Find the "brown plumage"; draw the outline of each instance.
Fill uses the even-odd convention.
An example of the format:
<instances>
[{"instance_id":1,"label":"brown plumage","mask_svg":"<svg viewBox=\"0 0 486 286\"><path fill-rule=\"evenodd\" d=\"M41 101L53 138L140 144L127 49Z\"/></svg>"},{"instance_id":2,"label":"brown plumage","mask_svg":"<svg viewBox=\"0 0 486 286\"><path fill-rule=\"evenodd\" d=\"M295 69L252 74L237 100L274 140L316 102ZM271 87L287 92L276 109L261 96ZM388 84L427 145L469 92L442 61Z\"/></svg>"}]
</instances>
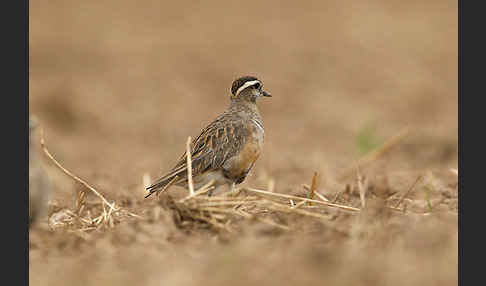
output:
<instances>
[{"instance_id":1,"label":"brown plumage","mask_svg":"<svg viewBox=\"0 0 486 286\"><path fill-rule=\"evenodd\" d=\"M262 89L263 85L256 77L246 76L237 79L233 82L231 90L230 105L228 109L202 130L201 134L190 143L193 182L196 189L214 179L216 187L228 183L232 188L236 184L243 182L259 156L263 147L264 131L261 117L256 104L256 99L261 96L272 96ZM149 193L146 197L163 188L177 176L177 180L173 184L188 188L186 153L185 151L175 166L166 174L157 180L147 189Z\"/></svg>"}]
</instances>

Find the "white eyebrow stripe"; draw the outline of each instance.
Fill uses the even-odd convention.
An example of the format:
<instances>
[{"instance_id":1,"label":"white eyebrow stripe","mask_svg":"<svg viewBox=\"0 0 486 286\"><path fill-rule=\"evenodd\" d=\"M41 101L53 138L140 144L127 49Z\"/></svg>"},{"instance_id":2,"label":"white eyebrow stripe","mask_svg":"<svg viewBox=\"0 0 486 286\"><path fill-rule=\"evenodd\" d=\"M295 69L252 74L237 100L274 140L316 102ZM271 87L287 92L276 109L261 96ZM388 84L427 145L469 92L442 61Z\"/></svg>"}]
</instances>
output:
<instances>
[{"instance_id":1,"label":"white eyebrow stripe","mask_svg":"<svg viewBox=\"0 0 486 286\"><path fill-rule=\"evenodd\" d=\"M239 88L238 89L235 94L236 95L237 95L243 90L248 87L256 84L258 83L262 84L261 83L259 80L253 80L255 81L250 81L246 82Z\"/></svg>"},{"instance_id":2,"label":"white eyebrow stripe","mask_svg":"<svg viewBox=\"0 0 486 286\"><path fill-rule=\"evenodd\" d=\"M262 123L257 120L253 119L251 119L252 122L256 124L256 126L260 128L263 133L264 133L264 129Z\"/></svg>"}]
</instances>

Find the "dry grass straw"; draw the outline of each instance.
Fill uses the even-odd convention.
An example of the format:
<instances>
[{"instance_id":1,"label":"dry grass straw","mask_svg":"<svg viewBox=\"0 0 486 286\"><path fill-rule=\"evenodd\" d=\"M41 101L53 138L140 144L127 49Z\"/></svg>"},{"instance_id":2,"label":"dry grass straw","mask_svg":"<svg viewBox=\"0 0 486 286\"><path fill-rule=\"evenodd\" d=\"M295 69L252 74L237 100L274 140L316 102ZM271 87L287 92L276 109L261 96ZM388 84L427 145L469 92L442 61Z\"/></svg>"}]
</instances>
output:
<instances>
[{"instance_id":1,"label":"dry grass straw","mask_svg":"<svg viewBox=\"0 0 486 286\"><path fill-rule=\"evenodd\" d=\"M329 202L329 199L324 196L324 195L319 192L319 190L315 189L313 192L317 197L323 201L328 202ZM302 184L302 187L306 190L310 192L311 188L311 187L306 184Z\"/></svg>"},{"instance_id":2,"label":"dry grass straw","mask_svg":"<svg viewBox=\"0 0 486 286\"><path fill-rule=\"evenodd\" d=\"M179 226L195 226L199 225L207 228L208 224L212 229L230 232L234 232L234 223L240 220L255 220L288 232L294 228L290 225L286 225L273 220L269 214L297 215L325 221L330 221L334 217L328 213L330 208L349 213L359 213L361 209L346 205L336 203L339 192L332 202L318 191L318 174L314 171L311 186L302 185L308 192L308 197L302 197L275 192L274 188L275 182L269 183L269 190L262 190L246 187L238 189L231 193L226 192L218 196L207 196L215 188L214 179L195 191L192 179L192 168L190 152L190 146L191 138L189 137L186 144L188 175L188 183L189 193L184 197L178 200L174 200L169 196L161 200L175 212L174 217ZM84 190L79 191L74 211L65 209L61 214L55 213L58 218L52 221L51 227L75 226L75 232L84 232L98 229L104 226L113 228L121 216L142 218L137 215L126 211L122 211L120 207L115 207L115 202L109 203L102 194L83 180L62 166L50 153L44 141L43 133L41 131L41 145L45 153L57 167L70 177L84 186L98 197L101 203L94 208L87 209L85 201L86 194ZM367 181L358 173L357 181L361 202L361 208L365 207L365 194L367 187ZM399 209L400 204L420 180L420 176L409 190L403 195L395 206L387 206L387 208L403 213L403 210ZM166 191L179 177L175 177L171 182L160 191L157 195ZM91 211L99 212L96 216L92 216Z\"/></svg>"},{"instance_id":3,"label":"dry grass straw","mask_svg":"<svg viewBox=\"0 0 486 286\"><path fill-rule=\"evenodd\" d=\"M275 188L275 180L272 178L270 178L268 182L268 190L269 192L273 192Z\"/></svg>"},{"instance_id":4,"label":"dry grass straw","mask_svg":"<svg viewBox=\"0 0 486 286\"><path fill-rule=\"evenodd\" d=\"M192 173L192 165L191 150L190 146L191 142L191 137L189 136L186 143L186 159L187 165L188 179L188 183L189 187L190 195L194 195L194 191Z\"/></svg>"},{"instance_id":5,"label":"dry grass straw","mask_svg":"<svg viewBox=\"0 0 486 286\"><path fill-rule=\"evenodd\" d=\"M315 198L314 197L315 191L317 187L317 176L318 176L317 172L314 172L312 179L311 188L310 186L308 198L311 199ZM309 202L307 203L310 205L313 203Z\"/></svg>"},{"instance_id":6,"label":"dry grass straw","mask_svg":"<svg viewBox=\"0 0 486 286\"><path fill-rule=\"evenodd\" d=\"M361 210L360 209L348 206L332 203L305 198L291 195L275 193L272 193L267 191L250 188L243 188L242 190L249 192L251 192L261 196L262 195L266 195L272 197L297 200L315 203L321 205L329 207L341 209L347 211L357 212Z\"/></svg>"},{"instance_id":7,"label":"dry grass straw","mask_svg":"<svg viewBox=\"0 0 486 286\"><path fill-rule=\"evenodd\" d=\"M290 201L292 201L291 208L296 209L302 206L306 203L306 201L302 201L294 205L293 202L293 200Z\"/></svg>"},{"instance_id":8,"label":"dry grass straw","mask_svg":"<svg viewBox=\"0 0 486 286\"><path fill-rule=\"evenodd\" d=\"M233 231L233 227L232 223L240 219L255 220L278 228L284 230L290 230L292 227L281 224L261 215L266 213L273 212L288 214L291 213L320 219L329 220L330 216L322 214L322 211L329 207L336 208L346 211L359 212L358 208L332 203L317 191L317 172L314 172L311 187L304 185L309 191L308 198L293 196L274 192L275 181L269 181L269 191L247 188L240 188L231 193L224 193L218 196L207 196L206 194L213 190L215 181L211 181L197 190L194 190L192 179L192 167L190 153L190 146L191 138L189 137L186 144L188 179L188 187L189 191L188 195L176 201L169 196L167 199L169 207L176 212L176 223L180 226L194 226L194 223L198 223L208 224L218 230ZM316 195L320 200L313 199ZM170 183L162 192L169 187Z\"/></svg>"},{"instance_id":9,"label":"dry grass straw","mask_svg":"<svg viewBox=\"0 0 486 286\"><path fill-rule=\"evenodd\" d=\"M271 210L279 212L289 213L293 213L302 215L316 218L325 220L326 221L330 220L332 217L328 215L323 214L316 212L309 211L295 208L273 201L263 200L262 202L265 206Z\"/></svg>"},{"instance_id":10,"label":"dry grass straw","mask_svg":"<svg viewBox=\"0 0 486 286\"><path fill-rule=\"evenodd\" d=\"M399 206L402 202L407 196L415 187L419 181L423 178L423 175L419 175L417 178L408 190L401 196L399 200L395 206L397 209Z\"/></svg>"},{"instance_id":11,"label":"dry grass straw","mask_svg":"<svg viewBox=\"0 0 486 286\"><path fill-rule=\"evenodd\" d=\"M45 144L44 133L42 127L41 129L40 144L47 157L62 171L68 176L88 189L100 199L102 211L97 217L91 219L91 214L88 210L87 216L83 217L82 214L85 209L85 198L86 194L84 190L80 190L78 193L76 203L76 208L74 212L66 208L60 216L59 214L60 219L51 219L53 216L50 217L51 227L60 227L68 225L81 225L81 227L76 230L83 231L98 229L103 226L114 227L115 225L115 217L127 216L136 217L141 217L137 215L121 209L121 207L116 207L115 202L111 203L107 201L105 197L93 187L83 180L68 170L59 163L50 152ZM108 205L108 210L104 207Z\"/></svg>"},{"instance_id":12,"label":"dry grass straw","mask_svg":"<svg viewBox=\"0 0 486 286\"><path fill-rule=\"evenodd\" d=\"M385 154L389 153L391 149L404 140L410 133L410 127L406 127L397 134L385 142L383 145L367 154L359 160L357 161L355 165L349 167L344 171L342 175L337 178L338 182L342 182L354 175L356 169L358 168L362 170L368 166L371 163L379 159L385 155Z\"/></svg>"},{"instance_id":13,"label":"dry grass straw","mask_svg":"<svg viewBox=\"0 0 486 286\"><path fill-rule=\"evenodd\" d=\"M361 208L364 208L366 204L366 199L365 199L367 187L368 187L368 183L367 179L360 174L359 169L357 171L357 183L359 191L361 206Z\"/></svg>"},{"instance_id":14,"label":"dry grass straw","mask_svg":"<svg viewBox=\"0 0 486 286\"><path fill-rule=\"evenodd\" d=\"M179 225L189 225L194 226L193 222L197 222L210 225L215 229L233 232L233 222L243 219L258 221L283 230L291 230L292 227L275 221L264 215L269 213L294 214L310 217L323 220L330 220L331 216L324 214L325 210L330 207L346 211L358 212L359 209L343 205L330 203L322 196L323 200L317 200L250 188L239 188L232 194L225 193L218 196L207 196L206 193L213 189L214 180L194 192L176 201L169 197L171 208L175 211L180 221ZM317 186L316 181L316 173L314 173L313 186L315 191ZM305 205L311 203L314 205Z\"/></svg>"},{"instance_id":15,"label":"dry grass straw","mask_svg":"<svg viewBox=\"0 0 486 286\"><path fill-rule=\"evenodd\" d=\"M152 180L149 173L144 173L142 177L142 183L144 187L144 191L146 191L146 190L151 184Z\"/></svg>"},{"instance_id":16,"label":"dry grass straw","mask_svg":"<svg viewBox=\"0 0 486 286\"><path fill-rule=\"evenodd\" d=\"M191 193L186 197L179 201L182 202L183 202L195 197L199 196L208 192L215 188L213 186L213 185L215 182L215 180L213 179L205 185L200 188L197 192L193 192Z\"/></svg>"}]
</instances>

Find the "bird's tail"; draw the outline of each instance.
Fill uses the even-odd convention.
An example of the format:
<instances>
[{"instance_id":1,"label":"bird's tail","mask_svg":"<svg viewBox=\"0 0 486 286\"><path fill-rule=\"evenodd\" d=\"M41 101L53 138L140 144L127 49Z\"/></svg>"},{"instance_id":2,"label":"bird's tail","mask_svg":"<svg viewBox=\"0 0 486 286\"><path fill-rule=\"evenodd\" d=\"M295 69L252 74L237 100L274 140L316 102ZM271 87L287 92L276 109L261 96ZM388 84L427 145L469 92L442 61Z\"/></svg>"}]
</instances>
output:
<instances>
[{"instance_id":1,"label":"bird's tail","mask_svg":"<svg viewBox=\"0 0 486 286\"><path fill-rule=\"evenodd\" d=\"M150 186L146 188L149 192L145 197L146 199L154 193L162 189L168 185L172 180L175 177L171 177L163 180L159 180Z\"/></svg>"},{"instance_id":2,"label":"bird's tail","mask_svg":"<svg viewBox=\"0 0 486 286\"><path fill-rule=\"evenodd\" d=\"M154 193L164 189L173 184L176 184L183 180L183 179L187 177L187 172L185 166L183 166L183 167L174 171L169 173L155 181L152 185L146 188L149 192L145 197L146 199Z\"/></svg>"}]
</instances>

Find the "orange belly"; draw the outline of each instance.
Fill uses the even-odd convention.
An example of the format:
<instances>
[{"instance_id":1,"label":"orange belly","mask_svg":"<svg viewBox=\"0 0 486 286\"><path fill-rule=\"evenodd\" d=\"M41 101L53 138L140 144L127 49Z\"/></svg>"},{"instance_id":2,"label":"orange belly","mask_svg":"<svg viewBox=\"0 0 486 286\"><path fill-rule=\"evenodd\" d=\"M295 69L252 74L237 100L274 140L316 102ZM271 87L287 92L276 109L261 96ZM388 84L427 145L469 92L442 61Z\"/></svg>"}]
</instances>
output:
<instances>
[{"instance_id":1,"label":"orange belly","mask_svg":"<svg viewBox=\"0 0 486 286\"><path fill-rule=\"evenodd\" d=\"M258 158L261 152L261 148L257 141L252 140L245 145L238 155L234 159L233 163L229 171L232 177L239 177L243 174L248 172Z\"/></svg>"}]
</instances>

